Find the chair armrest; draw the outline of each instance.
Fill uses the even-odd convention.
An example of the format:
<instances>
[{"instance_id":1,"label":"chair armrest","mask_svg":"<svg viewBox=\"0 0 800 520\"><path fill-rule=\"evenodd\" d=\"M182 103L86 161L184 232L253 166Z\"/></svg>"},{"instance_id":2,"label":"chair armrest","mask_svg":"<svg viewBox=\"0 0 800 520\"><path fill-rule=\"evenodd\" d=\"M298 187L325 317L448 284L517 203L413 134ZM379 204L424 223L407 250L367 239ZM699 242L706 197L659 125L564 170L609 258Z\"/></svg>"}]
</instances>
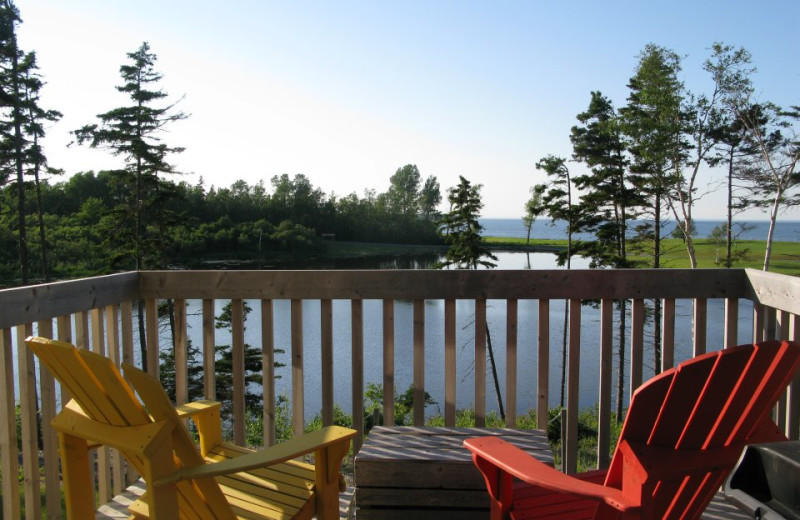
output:
<instances>
[{"instance_id":1,"label":"chair armrest","mask_svg":"<svg viewBox=\"0 0 800 520\"><path fill-rule=\"evenodd\" d=\"M220 407L220 403L216 401L206 400L199 400L174 407L180 419L187 419L199 414L206 413L213 409L217 409Z\"/></svg>"},{"instance_id":2,"label":"chair armrest","mask_svg":"<svg viewBox=\"0 0 800 520\"><path fill-rule=\"evenodd\" d=\"M205 400L199 400L174 407L180 419L191 419L195 425L200 438L200 450L203 458L218 445L222 439L220 412L220 403L215 401Z\"/></svg>"},{"instance_id":3,"label":"chair armrest","mask_svg":"<svg viewBox=\"0 0 800 520\"><path fill-rule=\"evenodd\" d=\"M287 461L309 453L325 449L336 445L349 444L351 438L356 435L356 431L346 428L331 426L322 429L259 451L223 461L182 469L165 478L154 482L154 486L161 486L185 480L207 477L214 477L272 465Z\"/></svg>"},{"instance_id":4,"label":"chair armrest","mask_svg":"<svg viewBox=\"0 0 800 520\"><path fill-rule=\"evenodd\" d=\"M631 512L638 510L641 505L637 499L623 495L622 491L564 474L541 462L515 446L497 437L468 438L463 445L472 452L477 466L479 461L488 462L503 472L530 484L553 491L577 495L601 501L620 511Z\"/></svg>"},{"instance_id":5,"label":"chair armrest","mask_svg":"<svg viewBox=\"0 0 800 520\"><path fill-rule=\"evenodd\" d=\"M172 434L173 425L166 421L159 421L136 426L114 426L98 422L71 408L64 408L51 423L54 429L64 434L84 439L90 442L111 447L130 454L148 457Z\"/></svg>"}]
</instances>

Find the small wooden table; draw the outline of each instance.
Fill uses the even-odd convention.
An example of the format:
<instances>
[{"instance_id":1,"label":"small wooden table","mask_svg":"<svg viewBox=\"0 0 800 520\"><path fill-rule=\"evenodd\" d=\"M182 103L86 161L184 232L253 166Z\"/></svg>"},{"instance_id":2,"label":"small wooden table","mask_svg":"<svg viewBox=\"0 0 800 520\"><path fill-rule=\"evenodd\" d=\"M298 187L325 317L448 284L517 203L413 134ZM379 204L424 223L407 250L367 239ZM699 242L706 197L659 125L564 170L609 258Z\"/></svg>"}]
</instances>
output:
<instances>
[{"instance_id":1,"label":"small wooden table","mask_svg":"<svg viewBox=\"0 0 800 520\"><path fill-rule=\"evenodd\" d=\"M552 465L552 455L546 432L539 430L472 428L409 427L374 427L355 459L356 511L357 520L412 518L418 520L449 518L487 518L489 503L484 480L473 464L470 452L461 445L464 438L493 435L501 437L542 461Z\"/></svg>"}]
</instances>

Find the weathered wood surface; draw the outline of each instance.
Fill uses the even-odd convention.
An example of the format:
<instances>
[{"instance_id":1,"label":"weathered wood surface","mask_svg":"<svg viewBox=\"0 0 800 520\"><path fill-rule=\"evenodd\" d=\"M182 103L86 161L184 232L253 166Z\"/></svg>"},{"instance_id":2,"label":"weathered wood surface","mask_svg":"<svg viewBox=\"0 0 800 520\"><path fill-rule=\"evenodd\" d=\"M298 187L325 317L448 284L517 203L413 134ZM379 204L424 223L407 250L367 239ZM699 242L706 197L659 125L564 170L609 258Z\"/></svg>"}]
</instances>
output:
<instances>
[{"instance_id":1,"label":"weathered wood surface","mask_svg":"<svg viewBox=\"0 0 800 520\"><path fill-rule=\"evenodd\" d=\"M463 517L478 510L485 516L489 503L486 496L484 480L473 464L471 454L462 445L463 440L470 437L493 435L500 436L541 460L552 464L552 454L544 431L536 430L469 428L402 427L375 427L355 459L356 502L358 507L357 518L397 518L398 511L420 518L433 511L441 515L443 511Z\"/></svg>"},{"instance_id":2,"label":"weathered wood surface","mask_svg":"<svg viewBox=\"0 0 800 520\"><path fill-rule=\"evenodd\" d=\"M132 272L63 282L58 282L0 290L0 329L27 323L36 322L125 301L135 299L138 294L139 273Z\"/></svg>"},{"instance_id":3,"label":"weathered wood surface","mask_svg":"<svg viewBox=\"0 0 800 520\"><path fill-rule=\"evenodd\" d=\"M435 270L305 271L146 271L139 274L141 296L145 298L163 298L174 297L200 299L208 298L281 299L533 299L712 298L740 297L752 293L745 270L714 270L711 277L708 270L677 269L593 270L464 270L442 271ZM800 312L800 305L795 301L796 312Z\"/></svg>"}]
</instances>

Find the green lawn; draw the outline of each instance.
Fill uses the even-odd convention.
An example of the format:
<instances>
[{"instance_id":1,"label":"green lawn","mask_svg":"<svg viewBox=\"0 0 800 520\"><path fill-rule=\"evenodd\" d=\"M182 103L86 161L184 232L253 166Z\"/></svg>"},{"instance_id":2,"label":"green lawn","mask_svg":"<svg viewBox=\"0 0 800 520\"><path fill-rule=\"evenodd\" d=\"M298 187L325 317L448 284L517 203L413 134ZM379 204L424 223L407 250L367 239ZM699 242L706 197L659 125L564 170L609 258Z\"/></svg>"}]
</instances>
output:
<instances>
[{"instance_id":1,"label":"green lawn","mask_svg":"<svg viewBox=\"0 0 800 520\"><path fill-rule=\"evenodd\" d=\"M770 271L789 275L800 276L800 242L774 242L772 252ZM510 238L488 237L486 240L490 247L497 249L548 251L566 248L566 240L531 240L528 247L524 238ZM681 239L665 239L662 246L665 253L662 259L662 267L671 268L690 268L687 252ZM739 251L747 251L743 259L735 264L734 267L762 269L766 241L747 241L739 240L736 245ZM695 249L699 268L712 268L721 267L717 263L717 257L722 258L725 253L725 247L715 245L711 239L695 239ZM643 254L638 256L634 253L633 258L647 262L649 258Z\"/></svg>"}]
</instances>

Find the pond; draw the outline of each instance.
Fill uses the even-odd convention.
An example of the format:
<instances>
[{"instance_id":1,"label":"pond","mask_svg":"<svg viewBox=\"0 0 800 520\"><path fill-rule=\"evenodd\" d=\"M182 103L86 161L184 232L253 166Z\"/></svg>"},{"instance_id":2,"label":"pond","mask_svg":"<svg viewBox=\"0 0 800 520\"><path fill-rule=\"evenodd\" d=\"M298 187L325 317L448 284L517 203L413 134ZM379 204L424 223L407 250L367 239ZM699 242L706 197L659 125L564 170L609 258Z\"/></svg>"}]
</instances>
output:
<instances>
[{"instance_id":1,"label":"pond","mask_svg":"<svg viewBox=\"0 0 800 520\"><path fill-rule=\"evenodd\" d=\"M526 413L535 406L536 398L538 301L520 300L518 306L518 414ZM426 408L427 417L444 411L444 301L428 300L425 309L425 389L438 404ZM582 306L580 382L580 408L594 407L598 399L600 310L589 304ZM320 301L304 301L305 416L308 421L321 410L320 364ZM473 407L474 389L474 301L457 301L457 408ZM333 301L334 401L347 411L351 410L350 301ZM395 301L395 371L396 391L402 393L411 385L413 376L413 306L412 301ZM382 302L366 299L363 306L364 320L364 381L381 384L382 379ZM550 404L557 407L560 398L561 348L563 336L564 300L550 302ZM487 305L487 322L491 333L502 390L505 386L506 305L504 300L488 300ZM675 357L677 363L691 356L692 303L689 299L676 302ZM557 269L555 255L547 253L499 252L497 269ZM291 338L288 326L279 326L290 322L290 301L277 299L274 303L275 346L286 351L276 354L276 361L289 365ZM722 328L712 325L724 323L724 300L708 300L708 350L723 346ZM201 301L191 300L188 304L189 339L198 347L202 344ZM744 340L752 336L752 304L743 300L740 304L739 336ZM260 345L260 312L251 312L246 322L245 342L254 346ZM645 379L653 374L652 326L650 321L645 330ZM276 393L291 397L290 368L277 368ZM487 372L487 409L497 411L497 401L491 374ZM232 339L226 330L216 330L217 345L229 345ZM583 259L573 259L573 268L588 268L588 262ZM380 262L372 268L391 268L391 263ZM228 302L216 301L216 313ZM257 311L259 302L249 301L250 306ZM417 265L425 265L428 260L418 260ZM626 359L629 345L626 337ZM616 382L616 361L613 369Z\"/></svg>"}]
</instances>

